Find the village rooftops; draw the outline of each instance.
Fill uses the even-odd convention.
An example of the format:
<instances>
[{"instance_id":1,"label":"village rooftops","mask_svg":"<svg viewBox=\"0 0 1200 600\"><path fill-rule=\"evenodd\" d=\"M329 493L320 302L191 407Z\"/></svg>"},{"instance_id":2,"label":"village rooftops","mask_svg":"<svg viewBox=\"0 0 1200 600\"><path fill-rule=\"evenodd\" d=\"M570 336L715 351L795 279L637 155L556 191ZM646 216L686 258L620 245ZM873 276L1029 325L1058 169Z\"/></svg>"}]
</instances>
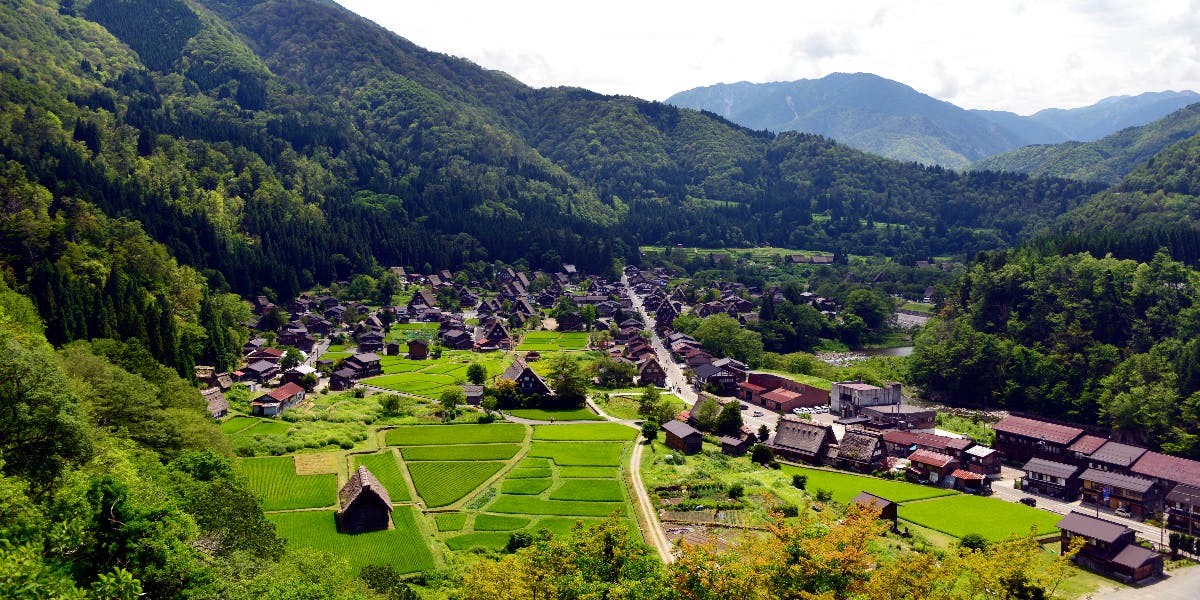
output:
<instances>
[{"instance_id":1,"label":"village rooftops","mask_svg":"<svg viewBox=\"0 0 1200 600\"><path fill-rule=\"evenodd\" d=\"M1071 477L1080 470L1078 466L1060 463L1038 458L1031 458L1021 469L1028 473L1033 472L1057 477L1065 480Z\"/></svg>"},{"instance_id":2,"label":"village rooftops","mask_svg":"<svg viewBox=\"0 0 1200 600\"><path fill-rule=\"evenodd\" d=\"M1200 461L1170 456L1150 451L1142 455L1130 468L1130 472L1149 477L1189 485L1200 488Z\"/></svg>"},{"instance_id":3,"label":"village rooftops","mask_svg":"<svg viewBox=\"0 0 1200 600\"><path fill-rule=\"evenodd\" d=\"M1090 455L1104 445L1108 440L1103 437L1087 434L1081 437L1068 447L1068 451L1078 453L1085 455Z\"/></svg>"},{"instance_id":4,"label":"village rooftops","mask_svg":"<svg viewBox=\"0 0 1200 600\"><path fill-rule=\"evenodd\" d=\"M1109 544L1114 543L1131 530L1123 525L1072 511L1057 523L1056 527L1062 530Z\"/></svg>"},{"instance_id":5,"label":"village rooftops","mask_svg":"<svg viewBox=\"0 0 1200 600\"><path fill-rule=\"evenodd\" d=\"M1079 428L1011 415L993 425L993 429L999 432L1041 440L1063 446L1071 443L1083 434L1083 430Z\"/></svg>"},{"instance_id":6,"label":"village rooftops","mask_svg":"<svg viewBox=\"0 0 1200 600\"><path fill-rule=\"evenodd\" d=\"M1122 467L1128 467L1136 462L1147 451L1147 449L1111 441L1106 443L1090 455L1088 460Z\"/></svg>"},{"instance_id":7,"label":"village rooftops","mask_svg":"<svg viewBox=\"0 0 1200 600\"><path fill-rule=\"evenodd\" d=\"M1080 477L1081 481L1089 482L1141 493L1149 491L1154 485L1154 481L1149 479L1096 469L1087 469Z\"/></svg>"}]
</instances>

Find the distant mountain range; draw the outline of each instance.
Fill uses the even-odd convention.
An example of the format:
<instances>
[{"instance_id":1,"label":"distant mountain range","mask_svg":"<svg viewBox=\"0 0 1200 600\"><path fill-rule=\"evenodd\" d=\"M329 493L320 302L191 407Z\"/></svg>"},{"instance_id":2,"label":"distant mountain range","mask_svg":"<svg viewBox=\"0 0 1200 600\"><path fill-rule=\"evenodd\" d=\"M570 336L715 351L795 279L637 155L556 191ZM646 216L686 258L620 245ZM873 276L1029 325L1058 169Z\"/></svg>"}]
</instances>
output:
<instances>
[{"instance_id":1,"label":"distant mountain range","mask_svg":"<svg viewBox=\"0 0 1200 600\"><path fill-rule=\"evenodd\" d=\"M801 131L823 135L859 149L895 159L959 168L988 157L1029 145L1076 141L1092 141L1126 127L1146 124L1190 104L1200 101L1200 94L1190 91L1171 91L1107 98L1091 106L1072 109L1046 109L1027 117L1004 111L967 110L921 93L904 84L866 73L835 73L819 79L757 84L745 82L707 86L678 93L665 100L670 105L709 111L746 127L774 131Z\"/></svg>"}]
</instances>

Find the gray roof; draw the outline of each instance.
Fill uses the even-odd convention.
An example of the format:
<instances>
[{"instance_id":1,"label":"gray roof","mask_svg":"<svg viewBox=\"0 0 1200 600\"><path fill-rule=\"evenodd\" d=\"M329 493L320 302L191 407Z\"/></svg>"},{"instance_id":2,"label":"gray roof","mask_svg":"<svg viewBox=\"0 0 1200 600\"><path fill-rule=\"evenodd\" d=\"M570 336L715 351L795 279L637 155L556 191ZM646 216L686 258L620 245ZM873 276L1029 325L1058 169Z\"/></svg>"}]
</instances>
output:
<instances>
[{"instance_id":1,"label":"gray roof","mask_svg":"<svg viewBox=\"0 0 1200 600\"><path fill-rule=\"evenodd\" d=\"M1116 555L1112 560L1113 563L1131 569L1137 569L1160 556L1157 552L1143 547L1136 544L1129 544Z\"/></svg>"},{"instance_id":2,"label":"gray roof","mask_svg":"<svg viewBox=\"0 0 1200 600\"><path fill-rule=\"evenodd\" d=\"M351 475L347 483L339 492L339 497L341 504L341 512L343 512L365 492L375 493L389 508L392 503L387 491L373 474L364 466L359 466L357 470Z\"/></svg>"},{"instance_id":3,"label":"gray roof","mask_svg":"<svg viewBox=\"0 0 1200 600\"><path fill-rule=\"evenodd\" d=\"M1173 490L1167 495L1166 500L1169 502L1191 503L1195 506L1200 506L1200 488L1186 484L1180 484L1175 486Z\"/></svg>"},{"instance_id":4,"label":"gray roof","mask_svg":"<svg viewBox=\"0 0 1200 600\"><path fill-rule=\"evenodd\" d=\"M833 439L832 428L814 422L801 420L790 415L784 415L779 421L776 434L772 442L773 446L811 456L817 456L826 444Z\"/></svg>"},{"instance_id":5,"label":"gray roof","mask_svg":"<svg viewBox=\"0 0 1200 600\"><path fill-rule=\"evenodd\" d=\"M1059 529L1084 536L1111 544L1131 530L1123 525L1109 521L1089 516L1085 514L1072 511L1056 524Z\"/></svg>"},{"instance_id":6,"label":"gray roof","mask_svg":"<svg viewBox=\"0 0 1200 600\"><path fill-rule=\"evenodd\" d=\"M700 432L688 424L678 420L672 420L662 425L662 429L682 439L683 438L693 435L701 435Z\"/></svg>"},{"instance_id":7,"label":"gray roof","mask_svg":"<svg viewBox=\"0 0 1200 600\"><path fill-rule=\"evenodd\" d=\"M693 370L694 375L699 379L706 380L712 377L721 375L730 376L730 374L710 363L707 363L696 366Z\"/></svg>"},{"instance_id":8,"label":"gray roof","mask_svg":"<svg viewBox=\"0 0 1200 600\"><path fill-rule=\"evenodd\" d=\"M1153 487L1154 481L1149 479L1094 469L1087 469L1079 478L1083 481L1088 481L1105 485L1133 491L1140 493L1145 493Z\"/></svg>"},{"instance_id":9,"label":"gray roof","mask_svg":"<svg viewBox=\"0 0 1200 600\"><path fill-rule=\"evenodd\" d=\"M1072 465L1060 463L1038 458L1032 458L1021 469L1027 473L1034 472L1053 476L1068 479L1073 476L1079 471L1079 467Z\"/></svg>"},{"instance_id":10,"label":"gray roof","mask_svg":"<svg viewBox=\"0 0 1200 600\"><path fill-rule=\"evenodd\" d=\"M865 491L862 491L852 499L851 503L875 507L874 508L881 510L890 505L894 505L894 502L881 497L876 496Z\"/></svg>"},{"instance_id":11,"label":"gray roof","mask_svg":"<svg viewBox=\"0 0 1200 600\"><path fill-rule=\"evenodd\" d=\"M1147 452L1147 449L1116 442L1109 441L1103 445L1089 456L1089 460L1111 464L1123 467L1128 467L1138 460L1137 459Z\"/></svg>"}]
</instances>

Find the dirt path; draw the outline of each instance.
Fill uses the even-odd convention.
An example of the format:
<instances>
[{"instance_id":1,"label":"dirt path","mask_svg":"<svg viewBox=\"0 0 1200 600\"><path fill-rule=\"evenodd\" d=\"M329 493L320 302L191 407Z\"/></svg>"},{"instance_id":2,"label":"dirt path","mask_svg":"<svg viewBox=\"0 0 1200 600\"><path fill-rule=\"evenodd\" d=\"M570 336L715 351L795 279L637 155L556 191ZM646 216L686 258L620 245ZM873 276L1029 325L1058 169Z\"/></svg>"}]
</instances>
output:
<instances>
[{"instance_id":1,"label":"dirt path","mask_svg":"<svg viewBox=\"0 0 1200 600\"><path fill-rule=\"evenodd\" d=\"M638 442L631 453L630 470L638 508L642 512L647 529L643 531L648 542L655 548L664 564L668 564L674 561L674 557L671 551L673 545L667 538L659 521L657 513L646 491L640 472L640 463L645 445Z\"/></svg>"}]
</instances>

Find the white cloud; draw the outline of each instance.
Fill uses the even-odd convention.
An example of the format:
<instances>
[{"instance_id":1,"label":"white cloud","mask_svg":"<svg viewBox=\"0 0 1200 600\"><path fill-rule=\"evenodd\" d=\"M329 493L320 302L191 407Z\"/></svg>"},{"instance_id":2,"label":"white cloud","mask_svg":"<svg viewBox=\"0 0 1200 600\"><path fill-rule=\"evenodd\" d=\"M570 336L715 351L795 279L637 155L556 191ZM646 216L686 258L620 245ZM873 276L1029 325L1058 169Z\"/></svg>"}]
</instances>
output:
<instances>
[{"instance_id":1,"label":"white cloud","mask_svg":"<svg viewBox=\"0 0 1200 600\"><path fill-rule=\"evenodd\" d=\"M426 48L468 58L486 67L500 69L533 86L574 85L599 91L659 99L689 88L723 82L780 80L818 77L837 71L875 73L968 108L992 108L1027 113L1043 108L1087 105L1107 96L1170 89L1200 89L1200 0L1059 0L970 2L943 0L898 3L879 0L841 0L838 4L749 0L735 4L705 0L684 3L611 0L607 3L456 1L337 0L344 5Z\"/></svg>"}]
</instances>

